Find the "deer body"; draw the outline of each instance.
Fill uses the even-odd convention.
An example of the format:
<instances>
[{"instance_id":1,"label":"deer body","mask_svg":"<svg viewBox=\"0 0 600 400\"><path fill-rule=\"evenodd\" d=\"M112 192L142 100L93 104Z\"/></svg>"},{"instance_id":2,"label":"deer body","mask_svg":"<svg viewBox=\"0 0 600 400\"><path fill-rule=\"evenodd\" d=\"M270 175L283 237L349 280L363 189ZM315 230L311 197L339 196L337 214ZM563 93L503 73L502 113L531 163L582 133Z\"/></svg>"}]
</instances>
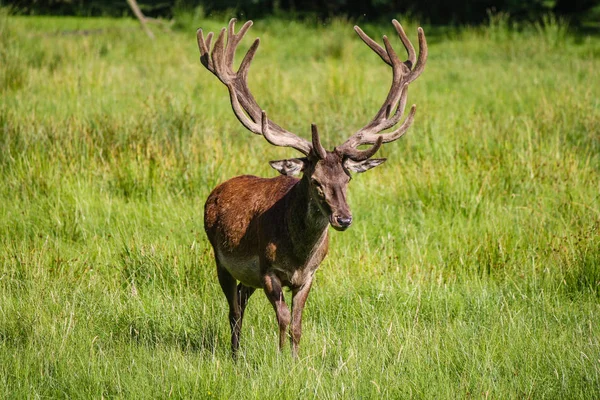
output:
<instances>
[{"instance_id":1,"label":"deer body","mask_svg":"<svg viewBox=\"0 0 600 400\"><path fill-rule=\"evenodd\" d=\"M328 241L327 229L328 221L309 197L307 183L297 178L284 176L268 179L245 175L231 179L220 185L209 196L205 205L205 230L220 263L234 278L246 286L254 288L262 288L265 275L272 274L278 278L283 285L295 289L302 287L311 280L314 272L327 253Z\"/></svg>"},{"instance_id":2,"label":"deer body","mask_svg":"<svg viewBox=\"0 0 600 400\"><path fill-rule=\"evenodd\" d=\"M271 145L291 147L302 153L304 157L269 162L282 176L269 179L246 175L233 178L216 187L206 200L204 217L205 231L214 250L219 282L228 302L232 352L235 358L238 349L244 312L249 298L256 289L263 289L276 313L279 329L279 348L284 347L289 327L293 356L297 355L301 332L302 312L313 282L314 273L327 254L328 248L328 225L342 232L352 224L352 216L347 201L346 191L352 173L364 172L383 163L385 159L372 157L384 143L395 141L403 135L412 123L415 111L414 104L406 120L392 132L380 134L398 123L405 110L408 86L423 71L427 57L427 47L423 30L419 28L419 57L399 23L393 19L393 24L408 54L408 60L401 62L391 46L387 37L383 37L385 48L376 43L359 28L354 28L362 40L392 68L393 78L388 96L374 119L331 152L322 147L316 125L312 124L312 137L310 143L269 120L252 95L246 81L249 67L260 42L256 39L244 57L237 72L233 70L235 49L253 22L247 21L236 35L234 18L227 28L222 29L211 51L212 31L205 38L201 29L197 33L201 63L228 88L233 111L242 125L255 134L262 135ZM283 287L291 288L292 295L292 308L291 313L284 300ZM372 145L364 151L357 148L362 145ZM300 179L293 176L302 174Z\"/></svg>"}]
</instances>

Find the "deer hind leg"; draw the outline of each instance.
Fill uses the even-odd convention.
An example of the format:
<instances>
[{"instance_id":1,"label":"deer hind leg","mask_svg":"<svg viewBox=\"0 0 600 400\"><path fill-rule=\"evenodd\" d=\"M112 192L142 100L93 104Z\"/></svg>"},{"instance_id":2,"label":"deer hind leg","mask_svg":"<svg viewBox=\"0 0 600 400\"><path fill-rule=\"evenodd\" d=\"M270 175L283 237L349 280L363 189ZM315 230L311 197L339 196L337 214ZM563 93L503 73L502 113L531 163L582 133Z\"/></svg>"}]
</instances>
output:
<instances>
[{"instance_id":1,"label":"deer hind leg","mask_svg":"<svg viewBox=\"0 0 600 400\"><path fill-rule=\"evenodd\" d=\"M237 281L221 264L218 259L216 259L218 279L229 306L229 320L231 331L231 346L233 358L236 358L238 348L241 329L242 315L242 309L238 293Z\"/></svg>"},{"instance_id":2,"label":"deer hind leg","mask_svg":"<svg viewBox=\"0 0 600 400\"><path fill-rule=\"evenodd\" d=\"M263 284L264 290L276 313L279 329L279 349L282 351L286 341L287 329L291 320L290 312L285 302L281 282L275 275L266 275L263 279Z\"/></svg>"}]
</instances>

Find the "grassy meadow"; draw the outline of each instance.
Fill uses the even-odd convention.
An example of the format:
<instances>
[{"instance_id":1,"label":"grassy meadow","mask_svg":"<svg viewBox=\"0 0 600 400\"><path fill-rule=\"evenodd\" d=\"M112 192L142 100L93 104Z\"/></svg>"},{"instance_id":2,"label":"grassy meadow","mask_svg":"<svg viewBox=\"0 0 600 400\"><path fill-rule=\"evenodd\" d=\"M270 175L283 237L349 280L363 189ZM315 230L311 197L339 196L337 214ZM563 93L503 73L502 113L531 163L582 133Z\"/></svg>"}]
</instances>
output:
<instances>
[{"instance_id":1,"label":"grassy meadow","mask_svg":"<svg viewBox=\"0 0 600 400\"><path fill-rule=\"evenodd\" d=\"M217 281L212 252L202 228L203 203L215 185L238 174L276 176L266 161L298 156L292 149L274 147L242 127L232 113L226 88L200 64L194 29L216 30L226 25L228 17L201 18L190 14L167 32L155 27L156 41L150 41L134 20L22 17L0 15L0 398L443 398L598 398L600 391L600 37L572 35L563 23L549 18L538 25L512 27L500 16L481 28L440 29L425 26L430 54L425 73L411 85L408 104L417 103L416 121L403 140L385 146L380 152L389 162L352 180L348 191L355 222L347 232L331 231L330 254L320 268L305 310L300 359L293 361L289 351L278 354L275 315L262 291L251 297L242 332L241 359L235 364L230 357L227 304ZM311 121L319 125L323 143L331 149L369 121L383 102L391 80L391 70L355 36L351 22L305 23L269 19L257 21L239 48L246 49L257 35L262 42L249 73L249 83L258 101L273 120L308 139ZM390 35L399 54L401 47L391 24L360 25L372 36ZM416 46L416 23L398 16Z\"/></svg>"}]
</instances>

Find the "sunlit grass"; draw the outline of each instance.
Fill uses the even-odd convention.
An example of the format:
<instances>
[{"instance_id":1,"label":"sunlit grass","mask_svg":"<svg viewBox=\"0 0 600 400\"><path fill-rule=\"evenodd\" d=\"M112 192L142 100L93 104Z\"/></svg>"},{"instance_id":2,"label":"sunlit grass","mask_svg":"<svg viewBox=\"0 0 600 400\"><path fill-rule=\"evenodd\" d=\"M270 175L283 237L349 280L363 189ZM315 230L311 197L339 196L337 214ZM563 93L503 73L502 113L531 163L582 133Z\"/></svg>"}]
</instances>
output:
<instances>
[{"instance_id":1,"label":"sunlit grass","mask_svg":"<svg viewBox=\"0 0 600 400\"><path fill-rule=\"evenodd\" d=\"M152 43L132 20L0 17L0 398L16 397L342 398L444 398L471 397L522 398L594 398L600 391L599 301L600 267L600 91L598 82L600 40L570 35L562 22L549 19L536 26L510 29L501 17L485 28L429 29L430 56L425 73L410 86L409 101L418 105L415 123L406 137L380 151L389 162L352 180L349 194L355 222L349 232L331 232L330 254L319 271L305 313L300 360L277 354L275 314L261 292L251 299L244 327L241 359L236 365L230 360L226 303L216 280L211 252L202 227L203 202L216 184L239 174L275 176L267 161L296 155L245 131L232 114L226 89L199 64L194 28L218 31L228 20L206 19L199 13L177 23L175 31L158 31ZM340 19L324 25L270 19L256 22L241 48L260 35L262 42L249 74L251 90L272 119L307 138L311 121L318 124L325 145L331 149L371 119L388 92L391 72L354 34L351 23ZM373 37L394 33L391 25L365 25ZM406 21L407 32L416 43L416 22ZM76 29L97 30L87 35L62 34Z\"/></svg>"}]
</instances>

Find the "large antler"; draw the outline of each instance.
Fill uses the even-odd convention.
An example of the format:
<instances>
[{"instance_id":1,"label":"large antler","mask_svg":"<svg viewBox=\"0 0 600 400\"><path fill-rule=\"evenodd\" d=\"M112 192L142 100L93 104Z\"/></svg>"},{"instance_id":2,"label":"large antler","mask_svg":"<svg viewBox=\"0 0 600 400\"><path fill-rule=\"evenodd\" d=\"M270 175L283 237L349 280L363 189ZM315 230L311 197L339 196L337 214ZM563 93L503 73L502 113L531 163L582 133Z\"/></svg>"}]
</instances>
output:
<instances>
[{"instance_id":1,"label":"large antler","mask_svg":"<svg viewBox=\"0 0 600 400\"><path fill-rule=\"evenodd\" d=\"M225 84L229 90L232 107L237 118L247 129L256 134L263 135L268 142L277 146L289 146L308 156L312 148L311 143L284 129L267 118L265 113L256 102L247 85L247 76L250 65L258 47L260 41L257 37L243 59L237 72L233 71L233 62L237 46L252 25L252 21L247 21L236 35L234 30L236 18L230 20L227 30L227 40L225 44L225 27L221 30L212 50L210 49L213 36L213 31L204 38L202 29L197 30L197 36L201 63ZM318 133L316 139L318 143Z\"/></svg>"},{"instance_id":2,"label":"large antler","mask_svg":"<svg viewBox=\"0 0 600 400\"><path fill-rule=\"evenodd\" d=\"M408 54L408 60L401 62L388 40L387 36L383 36L384 48L368 36L357 26L353 27L361 38L373 51L379 55L384 62L392 67L393 75L392 84L387 97L382 106L371 122L359 130L344 143L336 148L337 151L353 159L359 158L364 159L365 153L355 149L359 146L365 144L375 144L374 149L379 144L395 141L403 135L413 122L416 106L412 106L409 114L405 121L394 131L384 134L379 133L396 125L402 116L406 105L408 84L416 79L424 69L428 54L426 40L422 28L418 27L419 54L417 59L414 48L399 22L395 18L392 22Z\"/></svg>"}]
</instances>

